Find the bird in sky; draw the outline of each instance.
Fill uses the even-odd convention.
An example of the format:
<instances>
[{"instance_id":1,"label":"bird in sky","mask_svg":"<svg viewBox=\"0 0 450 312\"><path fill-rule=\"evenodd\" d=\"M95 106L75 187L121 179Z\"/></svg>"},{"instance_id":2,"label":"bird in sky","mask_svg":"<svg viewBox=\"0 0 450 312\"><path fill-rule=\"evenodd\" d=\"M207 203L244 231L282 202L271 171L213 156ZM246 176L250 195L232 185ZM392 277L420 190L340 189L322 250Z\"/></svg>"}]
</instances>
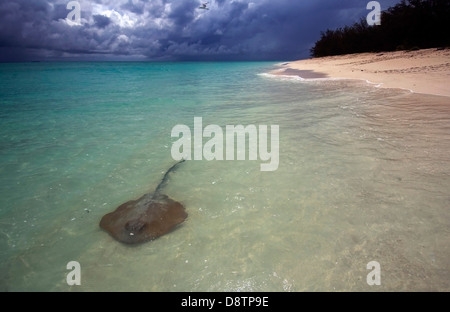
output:
<instances>
[{"instance_id":1,"label":"bird in sky","mask_svg":"<svg viewBox=\"0 0 450 312\"><path fill-rule=\"evenodd\" d=\"M205 2L207 3L202 3L202 5L198 8L200 9L209 10L209 7L208 9L207 4L209 4L209 2Z\"/></svg>"}]
</instances>

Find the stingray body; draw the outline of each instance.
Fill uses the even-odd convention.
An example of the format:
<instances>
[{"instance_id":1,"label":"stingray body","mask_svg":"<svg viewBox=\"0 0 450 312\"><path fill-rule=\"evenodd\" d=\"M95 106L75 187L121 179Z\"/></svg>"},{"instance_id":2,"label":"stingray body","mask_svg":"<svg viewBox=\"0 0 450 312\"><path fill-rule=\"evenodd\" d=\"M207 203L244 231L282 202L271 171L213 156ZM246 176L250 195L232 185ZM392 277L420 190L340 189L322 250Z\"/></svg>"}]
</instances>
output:
<instances>
[{"instance_id":1,"label":"stingray body","mask_svg":"<svg viewBox=\"0 0 450 312\"><path fill-rule=\"evenodd\" d=\"M129 201L121 205L114 211L103 216L100 222L100 227L106 231L113 237L119 241L124 243L131 244L139 243L152 240L173 230L177 225L181 223L187 218L187 214L183 205L176 201L161 193L161 191L168 179L169 173L173 171L177 165L185 161L182 160L170 168L166 173L154 193L149 193L144 195L138 199Z\"/></svg>"}]
</instances>

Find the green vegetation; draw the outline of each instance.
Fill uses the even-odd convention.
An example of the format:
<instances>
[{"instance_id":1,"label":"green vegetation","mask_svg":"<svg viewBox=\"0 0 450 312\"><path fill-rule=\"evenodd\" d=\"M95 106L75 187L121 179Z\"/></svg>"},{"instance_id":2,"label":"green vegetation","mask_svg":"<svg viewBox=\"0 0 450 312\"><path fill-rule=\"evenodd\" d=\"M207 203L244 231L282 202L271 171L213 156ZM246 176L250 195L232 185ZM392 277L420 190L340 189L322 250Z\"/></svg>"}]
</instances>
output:
<instances>
[{"instance_id":1,"label":"green vegetation","mask_svg":"<svg viewBox=\"0 0 450 312\"><path fill-rule=\"evenodd\" d=\"M310 51L313 57L348 54L353 53L404 50L409 50L438 47L450 47L450 0L402 0L400 3L381 13L381 25L375 26L369 26L365 18L351 27L347 26L333 30L327 30L321 33L321 37Z\"/></svg>"}]
</instances>

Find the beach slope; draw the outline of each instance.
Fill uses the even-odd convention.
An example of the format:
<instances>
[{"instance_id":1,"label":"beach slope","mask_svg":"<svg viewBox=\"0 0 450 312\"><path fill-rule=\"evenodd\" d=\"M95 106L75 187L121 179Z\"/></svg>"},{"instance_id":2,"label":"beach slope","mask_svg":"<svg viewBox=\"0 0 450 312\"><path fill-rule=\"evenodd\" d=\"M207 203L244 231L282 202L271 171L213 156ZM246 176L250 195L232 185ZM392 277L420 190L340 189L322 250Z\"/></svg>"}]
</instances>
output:
<instances>
[{"instance_id":1,"label":"beach slope","mask_svg":"<svg viewBox=\"0 0 450 312\"><path fill-rule=\"evenodd\" d=\"M307 74L302 78L322 78L320 77L351 79L360 79L388 88L398 88L410 90L413 92L446 96L450 96L450 49L438 49L434 48L412 51L404 51L354 54L314 58L287 63L282 64L280 69L276 70L271 74L290 75L297 73L300 77L302 72ZM316 73L316 76L311 76L311 72Z\"/></svg>"}]
</instances>

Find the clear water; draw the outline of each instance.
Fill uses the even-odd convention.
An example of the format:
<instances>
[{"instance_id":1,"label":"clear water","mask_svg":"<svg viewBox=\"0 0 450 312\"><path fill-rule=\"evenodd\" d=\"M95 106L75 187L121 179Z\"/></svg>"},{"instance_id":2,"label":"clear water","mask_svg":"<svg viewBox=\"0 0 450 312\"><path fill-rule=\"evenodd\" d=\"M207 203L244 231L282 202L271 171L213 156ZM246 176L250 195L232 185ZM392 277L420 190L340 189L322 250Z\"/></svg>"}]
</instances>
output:
<instances>
[{"instance_id":1,"label":"clear water","mask_svg":"<svg viewBox=\"0 0 450 312\"><path fill-rule=\"evenodd\" d=\"M338 80L303 81L260 75L274 67L269 63L31 63L29 64L0 64L0 291L393 291L450 290L450 98L420 95L400 90L379 89L362 82ZM174 231L153 241L135 246L122 245L98 227L99 219L122 203L154 190L165 171L175 162L171 157L171 129L179 123L193 127L194 117L203 117L203 125L280 125L280 165L275 172L260 172L260 161L187 161L172 175L164 193L185 204L189 218ZM66 264L73 260L81 264L81 286L68 286ZM368 286L366 264L374 260L381 265L381 286Z\"/></svg>"}]
</instances>

